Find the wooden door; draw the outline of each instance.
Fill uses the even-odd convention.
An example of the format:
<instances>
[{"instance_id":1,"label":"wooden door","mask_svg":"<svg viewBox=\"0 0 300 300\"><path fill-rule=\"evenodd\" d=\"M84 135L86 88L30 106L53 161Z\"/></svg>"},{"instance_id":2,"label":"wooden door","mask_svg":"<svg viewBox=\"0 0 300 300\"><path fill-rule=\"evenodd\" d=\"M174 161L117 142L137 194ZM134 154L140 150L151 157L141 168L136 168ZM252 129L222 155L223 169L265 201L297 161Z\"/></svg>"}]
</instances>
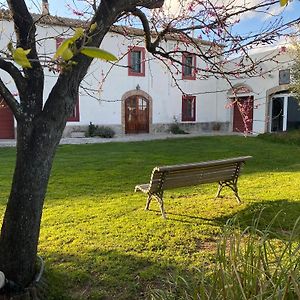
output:
<instances>
[{"instance_id":1,"label":"wooden door","mask_svg":"<svg viewBox=\"0 0 300 300\"><path fill-rule=\"evenodd\" d=\"M3 99L1 100L0 101L0 139L14 139L14 119L13 114L11 110Z\"/></svg>"},{"instance_id":2,"label":"wooden door","mask_svg":"<svg viewBox=\"0 0 300 300\"><path fill-rule=\"evenodd\" d=\"M143 97L139 96L131 96L125 100L125 133L148 133L149 131L149 101Z\"/></svg>"},{"instance_id":3,"label":"wooden door","mask_svg":"<svg viewBox=\"0 0 300 300\"><path fill-rule=\"evenodd\" d=\"M233 100L234 101L233 122L233 131L236 132L252 132L253 128L253 96L248 96L244 97L240 97Z\"/></svg>"}]
</instances>

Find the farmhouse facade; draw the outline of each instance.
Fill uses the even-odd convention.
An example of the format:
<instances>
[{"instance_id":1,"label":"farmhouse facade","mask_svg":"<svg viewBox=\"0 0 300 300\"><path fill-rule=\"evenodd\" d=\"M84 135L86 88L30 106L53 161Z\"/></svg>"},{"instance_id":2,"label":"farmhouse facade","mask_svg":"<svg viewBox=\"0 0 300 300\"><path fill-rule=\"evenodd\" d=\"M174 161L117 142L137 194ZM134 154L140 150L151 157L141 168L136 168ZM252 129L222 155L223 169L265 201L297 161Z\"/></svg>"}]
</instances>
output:
<instances>
[{"instance_id":1,"label":"farmhouse facade","mask_svg":"<svg viewBox=\"0 0 300 300\"><path fill-rule=\"evenodd\" d=\"M289 92L290 74L290 58L287 52L278 55L278 62L270 61L262 66L262 76L248 79L236 78L232 80L233 86L229 86L225 80L212 77L197 79L194 72L199 66L204 67L198 57L191 54L183 55L179 58L184 66L171 73L168 61L162 61L155 59L146 51L143 41L143 32L138 29L119 27L112 27L102 44L103 48L121 59L116 64L95 60L92 64L80 88L77 104L72 115L68 120L64 136L83 136L89 124L104 125L112 128L119 134L155 133L168 131L171 124L178 122L187 132L209 132L215 130L219 130L223 132L242 132L257 133L286 130L300 127L300 115L297 104ZM37 27L38 50L41 56L52 57L61 42L73 34L72 28L79 26L77 20L46 16L38 22ZM10 110L2 99L0 113L0 139L6 139L15 138L17 124ZM0 22L2 51L10 40L14 41L13 24L4 13ZM55 64L51 67L45 63L45 100L56 80L59 69ZM1 78L17 98L17 90L9 76L1 70ZM167 39L162 46L170 49L180 46L179 42L173 39ZM199 44L203 50L212 45L208 42L199 40ZM271 52L263 55L272 55Z\"/></svg>"},{"instance_id":2,"label":"farmhouse facade","mask_svg":"<svg viewBox=\"0 0 300 300\"><path fill-rule=\"evenodd\" d=\"M259 61L263 60L264 62L258 65L261 75L244 79L233 79L232 83L235 89L235 96L230 88L227 93L228 99L238 98L240 107L244 102L246 109L246 120L242 119L239 111L236 106L232 107L231 122L233 132L244 126L245 130L255 134L259 133L285 131L300 128L300 107L297 101L291 92L291 69L293 62L293 58L290 50L285 47L281 47L274 50L265 51L251 56L252 61Z\"/></svg>"}]
</instances>

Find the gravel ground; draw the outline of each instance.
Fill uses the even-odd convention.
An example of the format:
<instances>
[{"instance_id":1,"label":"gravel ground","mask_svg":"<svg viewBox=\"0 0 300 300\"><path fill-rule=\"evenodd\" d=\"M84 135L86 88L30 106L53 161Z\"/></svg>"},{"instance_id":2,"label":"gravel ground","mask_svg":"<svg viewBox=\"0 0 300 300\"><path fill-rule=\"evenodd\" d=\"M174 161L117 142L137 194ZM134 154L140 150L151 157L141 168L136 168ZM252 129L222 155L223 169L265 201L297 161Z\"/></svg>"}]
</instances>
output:
<instances>
[{"instance_id":1,"label":"gravel ground","mask_svg":"<svg viewBox=\"0 0 300 300\"><path fill-rule=\"evenodd\" d=\"M121 142L130 142L141 141L156 140L160 140L174 138L188 138L200 136L210 136L227 135L240 134L238 133L225 133L218 132L214 133L197 133L178 135L164 133L156 134L138 134L128 135L116 136L110 139L96 137L84 138L62 138L59 144L92 144L98 143ZM0 147L16 147L16 140L0 140Z\"/></svg>"}]
</instances>

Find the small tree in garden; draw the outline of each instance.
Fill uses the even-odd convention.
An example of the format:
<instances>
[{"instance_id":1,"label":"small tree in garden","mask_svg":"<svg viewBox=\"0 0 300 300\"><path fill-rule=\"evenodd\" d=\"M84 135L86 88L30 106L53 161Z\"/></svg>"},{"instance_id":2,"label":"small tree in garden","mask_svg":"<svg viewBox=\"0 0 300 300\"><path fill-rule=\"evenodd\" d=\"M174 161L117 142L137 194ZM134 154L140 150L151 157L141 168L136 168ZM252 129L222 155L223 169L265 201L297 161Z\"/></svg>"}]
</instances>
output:
<instances>
[{"instance_id":1,"label":"small tree in garden","mask_svg":"<svg viewBox=\"0 0 300 300\"><path fill-rule=\"evenodd\" d=\"M197 56L204 62L203 66L195 69L195 77L203 79L210 75L227 79L231 77L259 75L258 62L251 59L246 52L251 48L271 43L288 33L293 22L285 23L280 19L263 28L258 32L241 35L233 30L244 16L251 13L265 13L274 6L279 6L278 0L244 1L239 6L233 1L216 1L204 0L179 1L168 10L163 0L114 0L82 1L91 8L86 10L89 17L86 27L77 28L73 36L63 42L54 56L54 62L60 64L60 73L45 102L43 102L45 79L43 65L53 65L53 61L44 62L37 50L38 39L48 37L36 37L36 24L43 20L43 16L32 16L24 0L7 0L8 7L14 27L16 40L9 44L5 55L0 56L0 68L11 76L18 91L19 101L15 97L13 91L9 90L0 78L0 94L11 109L17 121L17 149L16 162L11 191L3 221L0 239L0 270L4 272L5 276L22 288L26 287L31 281L34 275L43 205L54 156L68 118L77 100L78 89L94 57L98 57L107 60L114 60L115 56L98 49L113 24L118 22L131 24L131 20L139 21L144 31L145 44L148 51L156 58L161 60L174 76L182 70L181 55L191 53ZM243 60L232 68L226 68L233 54L246 56L247 64ZM164 38L178 41L173 49L165 49ZM210 43L200 42L200 39L208 40Z\"/></svg>"},{"instance_id":2,"label":"small tree in garden","mask_svg":"<svg viewBox=\"0 0 300 300\"><path fill-rule=\"evenodd\" d=\"M297 42L295 42L293 46L293 63L291 71L292 79L292 90L295 94L296 99L299 101L299 106L300 104L300 44Z\"/></svg>"}]
</instances>

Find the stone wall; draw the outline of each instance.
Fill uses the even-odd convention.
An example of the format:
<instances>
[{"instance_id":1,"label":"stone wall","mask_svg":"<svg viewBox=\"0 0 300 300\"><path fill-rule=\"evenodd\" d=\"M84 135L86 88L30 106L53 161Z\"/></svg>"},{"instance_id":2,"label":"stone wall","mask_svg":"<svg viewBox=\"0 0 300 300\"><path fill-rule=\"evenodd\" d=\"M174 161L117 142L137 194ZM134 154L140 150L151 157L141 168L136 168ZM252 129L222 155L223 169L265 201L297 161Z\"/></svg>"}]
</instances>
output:
<instances>
[{"instance_id":1,"label":"stone wall","mask_svg":"<svg viewBox=\"0 0 300 300\"><path fill-rule=\"evenodd\" d=\"M225 132L230 132L230 122L204 122L202 123L179 123L180 128L189 133L201 133L218 132L216 131ZM75 126L68 126L64 129L63 137L85 137L85 133L87 132L89 126L79 126L73 125ZM166 123L164 124L151 124L150 129L150 133L154 134L165 133L170 133L170 127L173 123ZM124 135L124 127L121 125L104 125L111 128L115 131L116 135ZM93 124L96 125L101 126L101 124Z\"/></svg>"}]
</instances>

